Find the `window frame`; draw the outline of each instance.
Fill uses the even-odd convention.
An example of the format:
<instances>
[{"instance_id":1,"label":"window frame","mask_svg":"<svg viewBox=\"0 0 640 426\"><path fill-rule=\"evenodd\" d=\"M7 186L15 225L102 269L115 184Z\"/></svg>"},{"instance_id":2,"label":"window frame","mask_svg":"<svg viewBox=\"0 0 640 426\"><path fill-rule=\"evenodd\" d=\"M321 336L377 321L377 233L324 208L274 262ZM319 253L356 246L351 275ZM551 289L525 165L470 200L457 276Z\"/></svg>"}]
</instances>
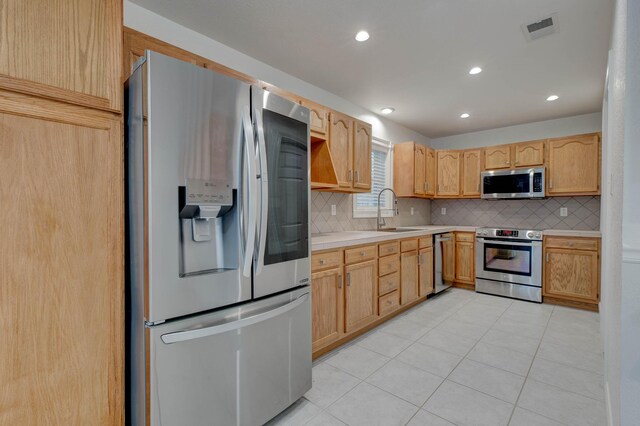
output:
<instances>
[{"instance_id":1,"label":"window frame","mask_svg":"<svg viewBox=\"0 0 640 426\"><path fill-rule=\"evenodd\" d=\"M372 156L374 151L387 152L387 157L385 163L385 167L386 173L384 187L393 188L393 144L389 141L373 137L372 140ZM352 210L353 218L377 218L377 207L358 207L357 202L357 197L361 194L354 194L352 198ZM394 213L392 192L386 190L381 201L385 200L381 209L381 217L393 217ZM373 160L372 162L372 189L373 187Z\"/></svg>"}]
</instances>

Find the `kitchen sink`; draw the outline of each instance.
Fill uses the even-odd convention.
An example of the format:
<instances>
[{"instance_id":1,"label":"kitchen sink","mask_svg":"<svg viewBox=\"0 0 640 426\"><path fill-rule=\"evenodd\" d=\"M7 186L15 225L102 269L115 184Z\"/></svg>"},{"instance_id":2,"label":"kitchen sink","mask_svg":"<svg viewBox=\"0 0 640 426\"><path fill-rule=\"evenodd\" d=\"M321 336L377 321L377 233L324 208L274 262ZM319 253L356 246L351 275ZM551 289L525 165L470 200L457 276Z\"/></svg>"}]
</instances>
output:
<instances>
[{"instance_id":1,"label":"kitchen sink","mask_svg":"<svg viewBox=\"0 0 640 426\"><path fill-rule=\"evenodd\" d=\"M403 232L420 231L420 229L404 228L383 228L375 231L384 232Z\"/></svg>"}]
</instances>

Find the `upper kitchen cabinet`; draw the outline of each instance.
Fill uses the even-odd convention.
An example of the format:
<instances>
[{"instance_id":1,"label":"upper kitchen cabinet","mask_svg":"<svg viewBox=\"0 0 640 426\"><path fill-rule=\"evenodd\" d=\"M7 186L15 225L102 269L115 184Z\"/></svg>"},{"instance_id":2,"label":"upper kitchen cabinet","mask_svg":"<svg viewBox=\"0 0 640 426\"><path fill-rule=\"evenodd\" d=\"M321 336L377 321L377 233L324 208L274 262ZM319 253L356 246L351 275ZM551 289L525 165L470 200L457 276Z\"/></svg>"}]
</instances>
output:
<instances>
[{"instance_id":1,"label":"upper kitchen cabinet","mask_svg":"<svg viewBox=\"0 0 640 426\"><path fill-rule=\"evenodd\" d=\"M479 198L481 194L480 189L481 156L482 152L479 148L475 150L467 150L462 153L462 170L463 175L462 184L462 196L469 198Z\"/></svg>"},{"instance_id":2,"label":"upper kitchen cabinet","mask_svg":"<svg viewBox=\"0 0 640 426\"><path fill-rule=\"evenodd\" d=\"M542 166L544 163L544 140L540 140L536 141L531 141L514 145L514 166L517 167Z\"/></svg>"},{"instance_id":3,"label":"upper kitchen cabinet","mask_svg":"<svg viewBox=\"0 0 640 426\"><path fill-rule=\"evenodd\" d=\"M439 198L454 198L460 195L461 160L461 155L460 151L440 151L437 152L437 174L436 197Z\"/></svg>"},{"instance_id":4,"label":"upper kitchen cabinet","mask_svg":"<svg viewBox=\"0 0 640 426\"><path fill-rule=\"evenodd\" d=\"M485 159L484 164L484 169L487 170L510 168L512 163L511 158L511 145L501 145L497 146L488 147L484 148L484 155Z\"/></svg>"},{"instance_id":5,"label":"upper kitchen cabinet","mask_svg":"<svg viewBox=\"0 0 640 426\"><path fill-rule=\"evenodd\" d=\"M330 115L330 132L329 147L334 163L339 188L351 189L353 185L353 120L349 117L343 114L332 112Z\"/></svg>"},{"instance_id":6,"label":"upper kitchen cabinet","mask_svg":"<svg viewBox=\"0 0 640 426\"><path fill-rule=\"evenodd\" d=\"M300 100L300 104L309 109L310 115L310 128L311 138L323 139L326 140L328 136L329 126L329 111L324 107L309 101Z\"/></svg>"},{"instance_id":7,"label":"upper kitchen cabinet","mask_svg":"<svg viewBox=\"0 0 640 426\"><path fill-rule=\"evenodd\" d=\"M565 196L576 195L600 195L600 136L596 133L567 137L551 139L547 141L548 159L547 191L549 195L561 195Z\"/></svg>"},{"instance_id":8,"label":"upper kitchen cabinet","mask_svg":"<svg viewBox=\"0 0 640 426\"><path fill-rule=\"evenodd\" d=\"M436 166L435 165L435 151L428 147L414 142L404 142L394 145L394 189L399 197L417 197L421 198L434 195Z\"/></svg>"},{"instance_id":9,"label":"upper kitchen cabinet","mask_svg":"<svg viewBox=\"0 0 640 426\"><path fill-rule=\"evenodd\" d=\"M0 35L0 87L5 89L99 109L117 112L121 110L122 92L120 69L122 45L122 0L117 0L5 0L0 3L1 25L3 29Z\"/></svg>"},{"instance_id":10,"label":"upper kitchen cabinet","mask_svg":"<svg viewBox=\"0 0 640 426\"><path fill-rule=\"evenodd\" d=\"M372 139L372 127L370 124L354 119L353 157L353 167L354 171L353 180L353 187L360 191L371 191L371 161Z\"/></svg>"}]
</instances>

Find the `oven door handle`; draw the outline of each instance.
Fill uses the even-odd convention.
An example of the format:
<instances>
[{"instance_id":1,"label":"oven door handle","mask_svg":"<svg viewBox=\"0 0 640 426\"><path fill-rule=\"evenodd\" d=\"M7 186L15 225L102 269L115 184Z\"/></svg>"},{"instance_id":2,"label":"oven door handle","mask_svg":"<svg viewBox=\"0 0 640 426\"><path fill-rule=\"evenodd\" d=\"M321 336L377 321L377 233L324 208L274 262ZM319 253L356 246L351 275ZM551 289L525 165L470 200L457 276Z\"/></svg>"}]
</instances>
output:
<instances>
[{"instance_id":1,"label":"oven door handle","mask_svg":"<svg viewBox=\"0 0 640 426\"><path fill-rule=\"evenodd\" d=\"M519 246L532 247L536 247L541 245L540 241L525 242L521 242L511 241L513 242L498 240L489 240L482 238L476 238L476 242L481 243L487 243L499 245Z\"/></svg>"}]
</instances>

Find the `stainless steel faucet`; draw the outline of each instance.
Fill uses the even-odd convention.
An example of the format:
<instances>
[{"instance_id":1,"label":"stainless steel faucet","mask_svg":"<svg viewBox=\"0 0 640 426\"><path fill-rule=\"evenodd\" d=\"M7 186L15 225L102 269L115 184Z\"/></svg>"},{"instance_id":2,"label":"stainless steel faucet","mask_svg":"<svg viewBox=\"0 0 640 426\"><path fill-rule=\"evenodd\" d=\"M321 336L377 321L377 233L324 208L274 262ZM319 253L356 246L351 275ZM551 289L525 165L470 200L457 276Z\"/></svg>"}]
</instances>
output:
<instances>
[{"instance_id":1,"label":"stainless steel faucet","mask_svg":"<svg viewBox=\"0 0 640 426\"><path fill-rule=\"evenodd\" d=\"M394 215L399 215L397 196L393 189L386 187L381 190L378 195L377 202L378 203L377 210L377 230L379 230L386 225L384 218L381 216L380 199L383 192L387 190L393 192L394 211Z\"/></svg>"}]
</instances>

